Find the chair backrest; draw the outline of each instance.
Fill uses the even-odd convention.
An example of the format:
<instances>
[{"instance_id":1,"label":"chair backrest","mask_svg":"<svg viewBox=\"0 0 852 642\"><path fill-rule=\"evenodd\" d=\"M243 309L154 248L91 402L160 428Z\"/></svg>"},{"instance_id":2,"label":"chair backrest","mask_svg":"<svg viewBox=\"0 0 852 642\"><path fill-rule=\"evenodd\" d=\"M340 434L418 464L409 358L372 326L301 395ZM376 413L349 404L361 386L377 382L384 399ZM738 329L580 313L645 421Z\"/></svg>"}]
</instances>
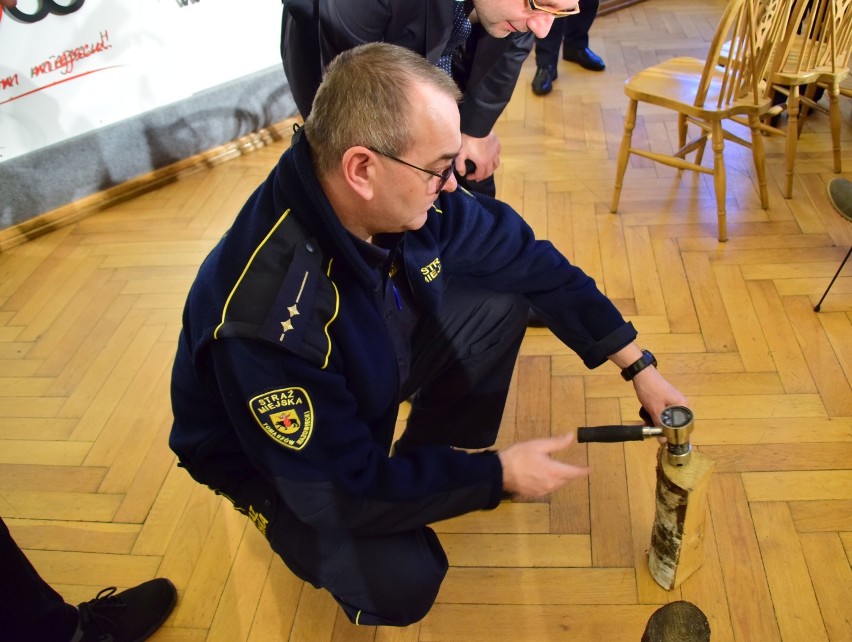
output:
<instances>
[{"instance_id":1,"label":"chair backrest","mask_svg":"<svg viewBox=\"0 0 852 642\"><path fill-rule=\"evenodd\" d=\"M717 108L750 98L756 105L762 97L768 96L769 89L763 81L772 63L776 44L785 32L790 16L792 0L730 0L720 21L710 47L694 105L700 107L705 104L712 81L716 80L722 83L717 95ZM717 66L721 58L726 61L723 68Z\"/></svg>"},{"instance_id":2,"label":"chair backrest","mask_svg":"<svg viewBox=\"0 0 852 642\"><path fill-rule=\"evenodd\" d=\"M817 70L836 73L847 68L852 50L852 0L796 0L784 38L774 63L774 69L785 74L802 76Z\"/></svg>"}]
</instances>

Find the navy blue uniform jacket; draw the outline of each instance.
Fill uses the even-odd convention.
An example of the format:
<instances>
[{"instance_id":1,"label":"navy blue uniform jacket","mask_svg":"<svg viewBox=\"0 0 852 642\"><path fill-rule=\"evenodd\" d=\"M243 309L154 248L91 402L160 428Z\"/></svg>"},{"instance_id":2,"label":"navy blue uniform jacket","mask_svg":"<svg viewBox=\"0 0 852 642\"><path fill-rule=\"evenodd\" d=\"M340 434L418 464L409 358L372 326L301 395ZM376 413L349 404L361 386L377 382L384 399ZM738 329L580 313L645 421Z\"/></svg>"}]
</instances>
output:
<instances>
[{"instance_id":1,"label":"navy blue uniform jacket","mask_svg":"<svg viewBox=\"0 0 852 642\"><path fill-rule=\"evenodd\" d=\"M368 265L330 206L313 171L306 137L298 135L265 182L251 196L228 231L202 265L187 299L172 380L174 424L169 444L195 479L226 493L242 481L258 474L266 479L299 518L312 527L361 534L398 532L471 511L497 506L502 493L502 469L496 453L473 454L442 447L426 447L404 456L388 457L400 400L397 363L391 338L382 314L385 275ZM587 366L596 367L636 337L636 333L584 272L570 264L548 241L536 240L530 227L505 203L459 190L441 194L422 229L403 234L404 266L417 307L424 314L440 305L448 279L456 279L490 290L526 295L556 335L580 355Z\"/></svg>"}]
</instances>

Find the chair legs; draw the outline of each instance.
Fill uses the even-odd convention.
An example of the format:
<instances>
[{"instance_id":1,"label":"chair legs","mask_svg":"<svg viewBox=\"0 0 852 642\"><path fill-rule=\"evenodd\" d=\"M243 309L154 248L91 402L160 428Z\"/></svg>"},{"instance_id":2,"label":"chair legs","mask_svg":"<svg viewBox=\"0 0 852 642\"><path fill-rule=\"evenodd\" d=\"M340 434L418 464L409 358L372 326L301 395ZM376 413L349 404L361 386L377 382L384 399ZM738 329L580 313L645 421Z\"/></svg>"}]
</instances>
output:
<instances>
[{"instance_id":1,"label":"chair legs","mask_svg":"<svg viewBox=\"0 0 852 642\"><path fill-rule=\"evenodd\" d=\"M802 129L804 118L807 112L807 105L800 100L800 89L797 84L790 87L787 103L787 111L788 117L785 146L786 178L784 197L788 199L792 198L793 180L797 141ZM839 83L828 84L827 91L829 98L829 117L830 131L832 143L833 169L835 173L841 173L841 153L840 149L841 123L842 118L839 102ZM808 88L805 95L812 99L816 84L811 84Z\"/></svg>"},{"instance_id":2,"label":"chair legs","mask_svg":"<svg viewBox=\"0 0 852 642\"><path fill-rule=\"evenodd\" d=\"M718 231L718 240L722 242L727 241L726 210L726 170L724 162L724 135L721 120L713 121L712 128L712 147L714 154L714 182L717 205Z\"/></svg>"},{"instance_id":3,"label":"chair legs","mask_svg":"<svg viewBox=\"0 0 852 642\"><path fill-rule=\"evenodd\" d=\"M829 106L829 117L834 167L833 168L835 173L841 173L840 141L841 119L841 112L839 102L839 83L835 82L830 85L828 89L830 105Z\"/></svg>"},{"instance_id":4,"label":"chair legs","mask_svg":"<svg viewBox=\"0 0 852 642\"><path fill-rule=\"evenodd\" d=\"M717 204L718 234L719 241L727 241L726 208L726 171L724 161L724 132L721 121L715 121L712 125L712 146L714 153L714 185ZM618 156L614 189L610 210L613 214L617 212L625 174L630 155L633 131L635 127L638 101L631 98L625 116L624 132ZM697 167L698 163L687 162L681 157L669 159L660 154L636 151L638 154L680 169L686 168L709 173L709 170ZM685 142L686 134L687 120L683 118L678 121L679 138ZM699 155L703 150L703 146L698 148ZM765 187L765 177L763 181Z\"/></svg>"},{"instance_id":5,"label":"chair legs","mask_svg":"<svg viewBox=\"0 0 852 642\"><path fill-rule=\"evenodd\" d=\"M616 213L618 208L624 177L629 159L632 135L635 125L638 101L630 99L625 118L624 131L617 162L616 174L614 190L610 209L612 213Z\"/></svg>"},{"instance_id":6,"label":"chair legs","mask_svg":"<svg viewBox=\"0 0 852 642\"><path fill-rule=\"evenodd\" d=\"M793 170L795 161L799 127L798 119L800 106L799 93L799 88L797 84L790 87L787 103L787 113L788 117L786 129L785 148L786 178L784 196L787 199L792 198L793 180Z\"/></svg>"},{"instance_id":7,"label":"chair legs","mask_svg":"<svg viewBox=\"0 0 852 642\"><path fill-rule=\"evenodd\" d=\"M840 265L837 271L819 301L814 308L814 311L819 312L823 301L848 260L852 252L852 246L850 248Z\"/></svg>"},{"instance_id":8,"label":"chair legs","mask_svg":"<svg viewBox=\"0 0 852 642\"><path fill-rule=\"evenodd\" d=\"M683 150L687 143L688 125L688 121L685 114L679 113L678 116L678 150ZM678 174L681 175L683 170L679 167Z\"/></svg>"},{"instance_id":9,"label":"chair legs","mask_svg":"<svg viewBox=\"0 0 852 642\"><path fill-rule=\"evenodd\" d=\"M760 120L758 116L754 115L749 115L749 124L751 132L753 161L758 181L758 186L761 206L764 210L769 208L767 181L766 182L765 153L762 133L760 129Z\"/></svg>"}]
</instances>

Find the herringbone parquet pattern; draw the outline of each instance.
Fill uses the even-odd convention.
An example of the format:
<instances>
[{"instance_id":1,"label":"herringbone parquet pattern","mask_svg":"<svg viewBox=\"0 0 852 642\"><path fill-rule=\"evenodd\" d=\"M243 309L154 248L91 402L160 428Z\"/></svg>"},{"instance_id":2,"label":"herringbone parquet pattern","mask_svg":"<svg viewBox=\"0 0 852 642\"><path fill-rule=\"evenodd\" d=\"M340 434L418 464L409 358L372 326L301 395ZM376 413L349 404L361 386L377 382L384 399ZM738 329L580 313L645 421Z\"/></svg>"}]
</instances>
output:
<instances>
[{"instance_id":1,"label":"herringbone parquet pattern","mask_svg":"<svg viewBox=\"0 0 852 642\"><path fill-rule=\"evenodd\" d=\"M166 441L170 425L169 374L185 293L202 258L285 147L283 142L190 175L0 254L0 513L38 570L72 602L91 598L103 585L126 587L160 574L172 578L180 592L179 606L154 640L447 642L479 640L638 641L651 614L664 603L684 598L708 616L715 642L849 642L852 632L852 276L841 276L818 315L811 310L852 241L852 229L832 211L824 191L832 173L827 118L818 114L809 119L800 141L793 200L782 199L783 139L766 139L771 208L760 209L749 151L727 146L729 243L718 243L712 179L687 175L635 158L628 169L619 215L608 212L626 101L621 86L628 74L672 55L704 55L724 1L649 0L596 21L591 47L605 58L609 69L598 75L561 62L555 91L544 99L530 94L533 60L527 61L513 101L499 124L504 160L497 177L502 196L596 280L640 330L641 343L656 353L663 373L688 395L697 418L692 442L717 463L710 489L705 565L680 587L668 593L652 582L645 563L654 511L654 442L577 446L568 456L592 466L589 481L562 490L547 501L506 503L496 510L436 525L453 564L433 612L418 625L399 630L351 627L328 596L294 579L245 518L178 469ZM524 343L500 443L597 424L629 422L636 418L636 400L611 365L590 372L547 331L532 329ZM677 141L676 122L668 113L640 110L635 141L668 150ZM852 173L852 100L843 103L843 170Z\"/></svg>"}]
</instances>

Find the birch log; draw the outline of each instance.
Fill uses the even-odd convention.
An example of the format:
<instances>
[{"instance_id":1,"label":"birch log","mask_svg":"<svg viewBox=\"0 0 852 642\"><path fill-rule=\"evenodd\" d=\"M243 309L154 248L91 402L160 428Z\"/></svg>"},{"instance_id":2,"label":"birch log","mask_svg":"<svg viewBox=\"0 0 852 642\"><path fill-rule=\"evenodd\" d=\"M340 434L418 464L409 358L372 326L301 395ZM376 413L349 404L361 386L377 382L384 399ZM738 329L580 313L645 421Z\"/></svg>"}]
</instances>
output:
<instances>
[{"instance_id":1,"label":"birch log","mask_svg":"<svg viewBox=\"0 0 852 642\"><path fill-rule=\"evenodd\" d=\"M651 574L659 585L668 590L675 588L700 567L703 561L704 538L707 507L707 490L714 462L693 449L689 463L683 466L674 466L668 463L666 455L666 445L662 444L658 451L657 462L656 509L649 554L649 567Z\"/></svg>"}]
</instances>

